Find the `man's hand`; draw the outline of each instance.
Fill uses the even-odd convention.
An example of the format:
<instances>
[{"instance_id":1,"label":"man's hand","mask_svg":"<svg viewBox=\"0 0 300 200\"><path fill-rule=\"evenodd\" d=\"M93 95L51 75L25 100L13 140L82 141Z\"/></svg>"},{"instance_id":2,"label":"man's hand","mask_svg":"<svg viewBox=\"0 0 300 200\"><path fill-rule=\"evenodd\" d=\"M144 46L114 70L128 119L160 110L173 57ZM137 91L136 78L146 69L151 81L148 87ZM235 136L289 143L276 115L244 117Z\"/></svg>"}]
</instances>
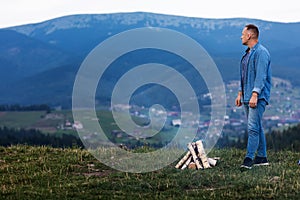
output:
<instances>
[{"instance_id":1,"label":"man's hand","mask_svg":"<svg viewBox=\"0 0 300 200\"><path fill-rule=\"evenodd\" d=\"M241 99L242 95L242 92L239 92L237 98L235 100L235 104L238 108L239 107L242 105Z\"/></svg>"},{"instance_id":2,"label":"man's hand","mask_svg":"<svg viewBox=\"0 0 300 200\"><path fill-rule=\"evenodd\" d=\"M252 96L249 102L249 106L252 108L255 108L257 105L258 99L258 95L255 91L254 93L253 91Z\"/></svg>"}]
</instances>

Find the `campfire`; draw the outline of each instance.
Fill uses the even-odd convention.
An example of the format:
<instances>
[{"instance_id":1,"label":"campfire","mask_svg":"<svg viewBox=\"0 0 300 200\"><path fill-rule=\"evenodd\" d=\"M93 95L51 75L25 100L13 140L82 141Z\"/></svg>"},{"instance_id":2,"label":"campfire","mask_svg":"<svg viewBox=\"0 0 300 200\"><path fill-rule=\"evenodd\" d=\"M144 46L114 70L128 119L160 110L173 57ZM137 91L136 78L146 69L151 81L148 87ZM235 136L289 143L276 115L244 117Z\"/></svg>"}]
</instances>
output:
<instances>
[{"instance_id":1,"label":"campfire","mask_svg":"<svg viewBox=\"0 0 300 200\"><path fill-rule=\"evenodd\" d=\"M202 141L200 140L197 141L192 143L188 143L187 148L188 146L188 150L187 152L177 164L177 165L174 167L178 169L182 169L182 170L186 168L193 169L205 169L210 168L216 166L217 162L220 159L216 157L214 158L208 158L205 152Z\"/></svg>"}]
</instances>

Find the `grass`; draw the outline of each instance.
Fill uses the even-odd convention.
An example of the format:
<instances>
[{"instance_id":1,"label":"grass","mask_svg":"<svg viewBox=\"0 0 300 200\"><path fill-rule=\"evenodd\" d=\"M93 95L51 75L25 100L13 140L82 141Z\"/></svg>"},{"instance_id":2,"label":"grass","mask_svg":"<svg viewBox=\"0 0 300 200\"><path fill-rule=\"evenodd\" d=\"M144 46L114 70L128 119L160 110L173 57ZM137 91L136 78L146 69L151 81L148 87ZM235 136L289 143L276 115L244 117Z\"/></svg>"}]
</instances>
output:
<instances>
[{"instance_id":1,"label":"grass","mask_svg":"<svg viewBox=\"0 0 300 200\"><path fill-rule=\"evenodd\" d=\"M9 128L13 128L18 129L22 128L27 129L37 129L43 132L48 133L55 133L57 130L57 126L64 123L65 119L47 119L43 118L47 115L46 111L10 111L6 112L0 112L0 124L1 126L5 126Z\"/></svg>"},{"instance_id":2,"label":"grass","mask_svg":"<svg viewBox=\"0 0 300 200\"><path fill-rule=\"evenodd\" d=\"M1 126L5 126L13 128L26 128L31 126L41 119L41 116L45 115L45 112L43 111L29 111L31 112L25 111L20 111L16 112L10 111L12 112L0 112L0 122Z\"/></svg>"},{"instance_id":3,"label":"grass","mask_svg":"<svg viewBox=\"0 0 300 200\"><path fill-rule=\"evenodd\" d=\"M74 148L66 149L58 149L47 147L15 146L6 147L0 147L0 199L137 199L251 199L298 199L300 194L300 167L296 164L300 157L300 153L287 151L275 152L269 152L269 159L272 165L265 167L256 167L249 171L241 172L239 166L243 159L244 154L243 150L234 149L212 150L208 156L218 156L222 158L215 168L204 170L179 170L174 168L176 162L160 170L148 173L136 174L117 171L104 165L93 157L88 151Z\"/></svg>"},{"instance_id":4,"label":"grass","mask_svg":"<svg viewBox=\"0 0 300 200\"><path fill-rule=\"evenodd\" d=\"M0 112L0 126L5 126L11 128L17 128L15 129L23 128L27 129L31 128L40 130L47 133L59 132L64 133L69 133L74 134L75 131L72 132L67 130L57 130L57 126L64 124L66 120L73 122L73 116L71 110L62 110L60 111L53 111L50 113L60 115L62 117L59 119L47 119L43 118L47 115L46 111L14 111ZM97 111L97 115L101 118L101 125L104 130L109 133L113 130L119 130L118 126L114 122L113 115L112 117L111 112L104 110L100 110L102 111ZM136 121L142 123L141 120L137 118Z\"/></svg>"}]
</instances>

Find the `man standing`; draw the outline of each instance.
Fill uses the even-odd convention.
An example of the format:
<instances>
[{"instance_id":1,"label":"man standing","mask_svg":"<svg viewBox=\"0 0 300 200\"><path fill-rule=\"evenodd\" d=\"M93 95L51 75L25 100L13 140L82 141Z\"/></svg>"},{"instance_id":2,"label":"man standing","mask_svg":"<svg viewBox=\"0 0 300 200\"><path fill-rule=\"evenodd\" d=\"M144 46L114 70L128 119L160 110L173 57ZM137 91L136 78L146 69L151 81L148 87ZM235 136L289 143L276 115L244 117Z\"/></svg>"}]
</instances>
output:
<instances>
[{"instance_id":1,"label":"man standing","mask_svg":"<svg viewBox=\"0 0 300 200\"><path fill-rule=\"evenodd\" d=\"M271 76L270 55L267 49L258 42L259 32L258 27L252 24L248 24L243 29L241 38L242 44L248 47L244 55L241 60L240 67L240 85L238 95L235 101L236 106L240 107L243 103L245 109L247 120L248 141L247 146L247 152L244 161L241 166L241 169L251 169L253 165L268 165L266 146L266 141L262 125L262 120L265 107L269 102L271 86Z\"/></svg>"}]
</instances>

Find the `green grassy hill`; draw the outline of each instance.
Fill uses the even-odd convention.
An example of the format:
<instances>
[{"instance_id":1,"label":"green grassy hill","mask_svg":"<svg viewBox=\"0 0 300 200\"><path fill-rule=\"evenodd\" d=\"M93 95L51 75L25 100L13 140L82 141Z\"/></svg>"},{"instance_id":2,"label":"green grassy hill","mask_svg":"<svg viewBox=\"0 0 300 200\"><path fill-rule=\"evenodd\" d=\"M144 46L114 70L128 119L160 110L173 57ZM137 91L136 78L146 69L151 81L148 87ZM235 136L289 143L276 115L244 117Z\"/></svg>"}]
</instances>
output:
<instances>
[{"instance_id":1,"label":"green grassy hill","mask_svg":"<svg viewBox=\"0 0 300 200\"><path fill-rule=\"evenodd\" d=\"M16 146L0 147L0 199L299 199L300 193L300 166L296 164L300 157L300 153L291 151L269 152L270 166L256 167L249 171L241 172L239 168L244 156L244 150L230 149L216 150L210 151L209 156L218 156L222 158L217 166L211 169L201 170L179 170L174 168L176 163L154 172L139 174L134 174L117 171L102 164L91 155L88 151L74 148L63 149L46 147Z\"/></svg>"}]
</instances>

